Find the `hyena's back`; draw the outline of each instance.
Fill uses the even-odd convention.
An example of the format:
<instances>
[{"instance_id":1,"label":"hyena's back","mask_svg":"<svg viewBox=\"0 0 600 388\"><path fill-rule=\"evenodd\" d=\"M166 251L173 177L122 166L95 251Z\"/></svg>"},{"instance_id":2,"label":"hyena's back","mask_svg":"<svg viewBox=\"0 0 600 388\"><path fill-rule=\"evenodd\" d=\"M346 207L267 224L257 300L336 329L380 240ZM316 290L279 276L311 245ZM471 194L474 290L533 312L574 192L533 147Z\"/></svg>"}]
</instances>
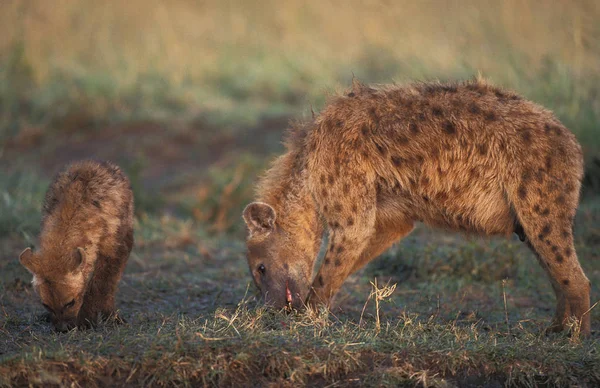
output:
<instances>
[{"instance_id":1,"label":"hyena's back","mask_svg":"<svg viewBox=\"0 0 600 388\"><path fill-rule=\"evenodd\" d=\"M352 217L352 208L340 212L334 210L344 207L343 200L356 184L371 187L378 219L405 217L431 225L486 234L510 234L522 223L531 223L530 234L547 234L543 218L561 219L571 225L577 203L583 170L581 149L573 135L548 111L512 93L476 81L462 84L419 84L406 87L392 87L376 90L357 84L349 94L334 99L321 114L306 139L306 157L314 194L331 224L347 223ZM343 214L344 219L334 220L338 214Z\"/></svg>"},{"instance_id":2,"label":"hyena's back","mask_svg":"<svg viewBox=\"0 0 600 388\"><path fill-rule=\"evenodd\" d=\"M122 242L131 232L133 224L133 196L128 178L117 166L109 162L88 160L74 163L57 175L46 193L42 211L42 227L41 244L52 247L59 243L65 246L97 246L99 254L114 257L122 247Z\"/></svg>"}]
</instances>

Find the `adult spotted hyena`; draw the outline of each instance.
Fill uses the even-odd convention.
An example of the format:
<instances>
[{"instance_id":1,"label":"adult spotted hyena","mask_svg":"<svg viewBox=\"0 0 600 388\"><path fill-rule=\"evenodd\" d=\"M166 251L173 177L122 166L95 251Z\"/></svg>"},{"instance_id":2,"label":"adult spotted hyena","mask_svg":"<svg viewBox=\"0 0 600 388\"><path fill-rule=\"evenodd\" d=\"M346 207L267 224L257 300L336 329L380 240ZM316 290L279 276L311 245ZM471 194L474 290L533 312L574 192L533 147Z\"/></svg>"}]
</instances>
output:
<instances>
[{"instance_id":1,"label":"adult spotted hyena","mask_svg":"<svg viewBox=\"0 0 600 388\"><path fill-rule=\"evenodd\" d=\"M33 275L33 285L57 330L65 331L77 326L83 327L95 324L99 318L105 318L115 313L115 292L133 245L133 197L128 178L116 165L106 162L83 161L72 164L58 174L46 193L42 211L40 249L35 252L28 248L21 253L20 261Z\"/></svg>"},{"instance_id":2,"label":"adult spotted hyena","mask_svg":"<svg viewBox=\"0 0 600 388\"><path fill-rule=\"evenodd\" d=\"M350 93L332 98L322 112L311 122L294 126L287 142L287 152L278 158L258 186L257 202L248 205L243 214L249 230L248 261L254 280L268 302L276 306L328 303L346 278L410 232L417 220L431 226L486 235L509 235L516 232L532 248L551 280L558 302L552 329L561 330L567 317L574 316L580 320L582 333L590 333L590 284L579 264L573 243L573 225L583 172L582 151L575 138L549 111L510 92L477 80L458 84L423 83L406 86L369 87L355 83ZM328 247L321 267L313 278L313 266L317 257L324 229L324 219L329 232Z\"/></svg>"}]
</instances>

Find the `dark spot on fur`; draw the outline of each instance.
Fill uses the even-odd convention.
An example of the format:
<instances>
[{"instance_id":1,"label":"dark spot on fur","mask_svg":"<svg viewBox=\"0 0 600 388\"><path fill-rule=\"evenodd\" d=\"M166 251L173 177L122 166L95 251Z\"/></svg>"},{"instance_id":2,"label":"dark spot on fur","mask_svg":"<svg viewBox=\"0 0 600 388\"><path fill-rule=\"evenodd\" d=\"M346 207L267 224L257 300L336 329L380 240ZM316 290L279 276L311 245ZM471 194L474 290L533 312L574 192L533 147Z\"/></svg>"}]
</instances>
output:
<instances>
[{"instance_id":1,"label":"dark spot on fur","mask_svg":"<svg viewBox=\"0 0 600 388\"><path fill-rule=\"evenodd\" d=\"M569 193L575 191L575 185L571 183L568 183L565 187L565 191Z\"/></svg>"},{"instance_id":2,"label":"dark spot on fur","mask_svg":"<svg viewBox=\"0 0 600 388\"><path fill-rule=\"evenodd\" d=\"M337 254L338 254L342 253L345 249L344 247L340 245L341 246L338 246L337 250Z\"/></svg>"},{"instance_id":3,"label":"dark spot on fur","mask_svg":"<svg viewBox=\"0 0 600 388\"><path fill-rule=\"evenodd\" d=\"M538 236L540 239L541 240L550 234L551 230L551 225L549 224L545 224L540 232L539 236Z\"/></svg>"},{"instance_id":4,"label":"dark spot on fur","mask_svg":"<svg viewBox=\"0 0 600 388\"><path fill-rule=\"evenodd\" d=\"M338 202L337 201L334 205L334 210L337 212L341 212L342 210L342 205Z\"/></svg>"},{"instance_id":5,"label":"dark spot on fur","mask_svg":"<svg viewBox=\"0 0 600 388\"><path fill-rule=\"evenodd\" d=\"M527 195L527 191L525 186L523 184L519 186L518 191L518 195L520 199L525 199Z\"/></svg>"},{"instance_id":6,"label":"dark spot on fur","mask_svg":"<svg viewBox=\"0 0 600 388\"><path fill-rule=\"evenodd\" d=\"M335 259L335 266L337 267L341 266L341 262L340 259Z\"/></svg>"},{"instance_id":7,"label":"dark spot on fur","mask_svg":"<svg viewBox=\"0 0 600 388\"><path fill-rule=\"evenodd\" d=\"M330 260L327 256L324 260L324 264L327 265L331 264L330 263Z\"/></svg>"},{"instance_id":8,"label":"dark spot on fur","mask_svg":"<svg viewBox=\"0 0 600 388\"><path fill-rule=\"evenodd\" d=\"M446 120L443 125L443 127L444 131L448 134L454 134L456 133L456 129L454 124L448 120Z\"/></svg>"},{"instance_id":9,"label":"dark spot on fur","mask_svg":"<svg viewBox=\"0 0 600 388\"><path fill-rule=\"evenodd\" d=\"M484 116L485 120L489 122L494 121L496 121L498 117L497 117L496 113L492 111L488 111Z\"/></svg>"},{"instance_id":10,"label":"dark spot on fur","mask_svg":"<svg viewBox=\"0 0 600 388\"><path fill-rule=\"evenodd\" d=\"M329 185L333 185L334 181L334 177L331 173L328 177L328 181Z\"/></svg>"},{"instance_id":11,"label":"dark spot on fur","mask_svg":"<svg viewBox=\"0 0 600 388\"><path fill-rule=\"evenodd\" d=\"M364 137L368 136L369 132L369 131L366 125L363 125L362 129L361 127L361 132Z\"/></svg>"},{"instance_id":12,"label":"dark spot on fur","mask_svg":"<svg viewBox=\"0 0 600 388\"><path fill-rule=\"evenodd\" d=\"M483 143L477 145L477 149L480 155L484 156L486 154L487 150L487 145Z\"/></svg>"},{"instance_id":13,"label":"dark spot on fur","mask_svg":"<svg viewBox=\"0 0 600 388\"><path fill-rule=\"evenodd\" d=\"M328 194L327 190L324 187L321 191L321 194L323 198L327 198ZM326 205L325 208L323 209L326 209Z\"/></svg>"},{"instance_id":14,"label":"dark spot on fur","mask_svg":"<svg viewBox=\"0 0 600 388\"><path fill-rule=\"evenodd\" d=\"M378 144L376 144L376 147L378 151L381 155L385 155L386 151L383 147L382 145Z\"/></svg>"},{"instance_id":15,"label":"dark spot on fur","mask_svg":"<svg viewBox=\"0 0 600 388\"><path fill-rule=\"evenodd\" d=\"M344 194L348 194L350 191L350 187L349 183L344 183L343 189L344 193Z\"/></svg>"},{"instance_id":16,"label":"dark spot on fur","mask_svg":"<svg viewBox=\"0 0 600 388\"><path fill-rule=\"evenodd\" d=\"M334 223L333 221L332 228L334 229L338 229L340 226L339 222L335 221Z\"/></svg>"},{"instance_id":17,"label":"dark spot on fur","mask_svg":"<svg viewBox=\"0 0 600 388\"><path fill-rule=\"evenodd\" d=\"M403 159L401 157L397 156L393 156L392 155L391 160L395 167L399 167L402 163Z\"/></svg>"},{"instance_id":18,"label":"dark spot on fur","mask_svg":"<svg viewBox=\"0 0 600 388\"><path fill-rule=\"evenodd\" d=\"M336 122L336 126L340 128L343 127L344 123L343 121L339 120Z\"/></svg>"},{"instance_id":19,"label":"dark spot on fur","mask_svg":"<svg viewBox=\"0 0 600 388\"><path fill-rule=\"evenodd\" d=\"M325 286L324 285L324 281L322 275L319 275L318 280L321 287Z\"/></svg>"},{"instance_id":20,"label":"dark spot on fur","mask_svg":"<svg viewBox=\"0 0 600 388\"><path fill-rule=\"evenodd\" d=\"M323 208L323 212L326 213L328 212L328 205L324 205Z\"/></svg>"},{"instance_id":21,"label":"dark spot on fur","mask_svg":"<svg viewBox=\"0 0 600 388\"><path fill-rule=\"evenodd\" d=\"M481 111L480 107L475 103L471 103L468 108L469 112L473 114L479 114Z\"/></svg>"},{"instance_id":22,"label":"dark spot on fur","mask_svg":"<svg viewBox=\"0 0 600 388\"><path fill-rule=\"evenodd\" d=\"M520 132L521 137L524 143L528 145L531 143L531 132L527 129Z\"/></svg>"},{"instance_id":23,"label":"dark spot on fur","mask_svg":"<svg viewBox=\"0 0 600 388\"><path fill-rule=\"evenodd\" d=\"M93 200L92 203L96 208L101 209L101 205L100 205L99 201L95 200Z\"/></svg>"},{"instance_id":24,"label":"dark spot on fur","mask_svg":"<svg viewBox=\"0 0 600 388\"><path fill-rule=\"evenodd\" d=\"M347 222L347 226L351 226L354 225L354 219L352 217L348 217Z\"/></svg>"},{"instance_id":25,"label":"dark spot on fur","mask_svg":"<svg viewBox=\"0 0 600 388\"><path fill-rule=\"evenodd\" d=\"M561 195L556 198L555 203L560 205L564 204L566 200L564 196L562 195Z\"/></svg>"},{"instance_id":26,"label":"dark spot on fur","mask_svg":"<svg viewBox=\"0 0 600 388\"><path fill-rule=\"evenodd\" d=\"M565 285L569 285L569 283L570 283L568 279L565 279L561 282Z\"/></svg>"},{"instance_id":27,"label":"dark spot on fur","mask_svg":"<svg viewBox=\"0 0 600 388\"><path fill-rule=\"evenodd\" d=\"M355 97L355 93L353 92L351 92L346 95L349 97Z\"/></svg>"},{"instance_id":28,"label":"dark spot on fur","mask_svg":"<svg viewBox=\"0 0 600 388\"><path fill-rule=\"evenodd\" d=\"M321 184L325 184L326 180L326 177L323 173L320 177L320 180Z\"/></svg>"},{"instance_id":29,"label":"dark spot on fur","mask_svg":"<svg viewBox=\"0 0 600 388\"><path fill-rule=\"evenodd\" d=\"M539 213L540 212L540 208L539 205L535 204L537 205L534 205L533 210L535 213Z\"/></svg>"},{"instance_id":30,"label":"dark spot on fur","mask_svg":"<svg viewBox=\"0 0 600 388\"><path fill-rule=\"evenodd\" d=\"M440 191L442 192L438 192L435 197L436 197L437 200L441 202L446 201L448 198L448 194L446 192Z\"/></svg>"},{"instance_id":31,"label":"dark spot on fur","mask_svg":"<svg viewBox=\"0 0 600 388\"><path fill-rule=\"evenodd\" d=\"M564 238L568 238L570 236L570 232L569 231L565 229L565 230L562 231L562 237Z\"/></svg>"},{"instance_id":32,"label":"dark spot on fur","mask_svg":"<svg viewBox=\"0 0 600 388\"><path fill-rule=\"evenodd\" d=\"M419 131L419 129L416 123L412 122L409 125L409 129L412 133L417 134Z\"/></svg>"},{"instance_id":33,"label":"dark spot on fur","mask_svg":"<svg viewBox=\"0 0 600 388\"><path fill-rule=\"evenodd\" d=\"M443 111L441 107L437 106L433 106L435 107L432 107L432 114L437 117L439 117L443 115Z\"/></svg>"},{"instance_id":34,"label":"dark spot on fur","mask_svg":"<svg viewBox=\"0 0 600 388\"><path fill-rule=\"evenodd\" d=\"M332 243L329 248L329 251L332 252L335 250L335 244Z\"/></svg>"},{"instance_id":35,"label":"dark spot on fur","mask_svg":"<svg viewBox=\"0 0 600 388\"><path fill-rule=\"evenodd\" d=\"M553 253L556 253L558 251L558 247L556 245L552 245L551 249Z\"/></svg>"},{"instance_id":36,"label":"dark spot on fur","mask_svg":"<svg viewBox=\"0 0 600 388\"><path fill-rule=\"evenodd\" d=\"M421 179L421 185L425 187L429 186L430 180L427 176L423 176Z\"/></svg>"},{"instance_id":37,"label":"dark spot on fur","mask_svg":"<svg viewBox=\"0 0 600 388\"><path fill-rule=\"evenodd\" d=\"M560 127L556 125L550 123L546 123L544 126L544 129L547 134L551 133L549 132L553 132L557 135L561 135L562 133L562 131Z\"/></svg>"},{"instance_id":38,"label":"dark spot on fur","mask_svg":"<svg viewBox=\"0 0 600 388\"><path fill-rule=\"evenodd\" d=\"M423 113L419 113L417 117L418 117L419 121L425 121L426 119L426 115Z\"/></svg>"},{"instance_id":39,"label":"dark spot on fur","mask_svg":"<svg viewBox=\"0 0 600 388\"><path fill-rule=\"evenodd\" d=\"M558 263L562 263L564 260L563 256L560 254L556 254L556 260Z\"/></svg>"},{"instance_id":40,"label":"dark spot on fur","mask_svg":"<svg viewBox=\"0 0 600 388\"><path fill-rule=\"evenodd\" d=\"M473 179L479 178L480 174L478 169L476 168L478 167L471 167L469 171L469 176ZM442 171L439 171L441 176L442 172Z\"/></svg>"},{"instance_id":41,"label":"dark spot on fur","mask_svg":"<svg viewBox=\"0 0 600 388\"><path fill-rule=\"evenodd\" d=\"M429 197L425 195L422 196L422 197L425 202L429 202Z\"/></svg>"},{"instance_id":42,"label":"dark spot on fur","mask_svg":"<svg viewBox=\"0 0 600 388\"><path fill-rule=\"evenodd\" d=\"M406 136L402 135L398 137L398 140L399 144L406 144L410 141L409 140Z\"/></svg>"},{"instance_id":43,"label":"dark spot on fur","mask_svg":"<svg viewBox=\"0 0 600 388\"><path fill-rule=\"evenodd\" d=\"M356 213L357 211L357 205L355 204L353 204L351 210L352 208L352 212Z\"/></svg>"},{"instance_id":44,"label":"dark spot on fur","mask_svg":"<svg viewBox=\"0 0 600 388\"><path fill-rule=\"evenodd\" d=\"M567 247L569 248L564 249L566 250L564 251L566 256L569 257L571 256L572 252L571 248Z\"/></svg>"}]
</instances>

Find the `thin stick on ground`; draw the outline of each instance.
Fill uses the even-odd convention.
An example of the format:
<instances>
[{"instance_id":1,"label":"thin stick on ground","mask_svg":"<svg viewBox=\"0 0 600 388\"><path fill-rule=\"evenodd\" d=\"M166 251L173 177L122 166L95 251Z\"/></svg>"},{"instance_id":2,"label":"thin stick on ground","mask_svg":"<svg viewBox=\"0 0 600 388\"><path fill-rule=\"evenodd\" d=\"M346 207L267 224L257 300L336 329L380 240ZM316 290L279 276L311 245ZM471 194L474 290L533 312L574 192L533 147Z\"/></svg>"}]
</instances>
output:
<instances>
[{"instance_id":1,"label":"thin stick on ground","mask_svg":"<svg viewBox=\"0 0 600 388\"><path fill-rule=\"evenodd\" d=\"M506 279L503 279L502 281L503 299L505 316L505 320L507 328L508 335L512 334L511 333L511 331L509 321L507 305L506 292L505 287L506 283Z\"/></svg>"}]
</instances>

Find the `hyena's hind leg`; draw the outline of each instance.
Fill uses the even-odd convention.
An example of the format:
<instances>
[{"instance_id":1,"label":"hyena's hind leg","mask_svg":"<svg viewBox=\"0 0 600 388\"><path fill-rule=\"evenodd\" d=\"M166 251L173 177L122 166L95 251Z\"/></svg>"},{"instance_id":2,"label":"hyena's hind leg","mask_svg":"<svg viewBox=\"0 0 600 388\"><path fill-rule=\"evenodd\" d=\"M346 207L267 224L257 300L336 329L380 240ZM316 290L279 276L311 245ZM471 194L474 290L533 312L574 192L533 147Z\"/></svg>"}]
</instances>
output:
<instances>
[{"instance_id":1,"label":"hyena's hind leg","mask_svg":"<svg viewBox=\"0 0 600 388\"><path fill-rule=\"evenodd\" d=\"M557 310L554 320L550 329L556 331L562 330L566 320L573 315L581 323L581 333L587 336L590 332L590 284L581 267L574 247L573 232L573 221L578 200L578 191L562 191L544 196L536 196L532 189L530 194L525 186L520 186L517 193L516 199L513 203L519 221L523 228L528 244L537 256L540 263L550 277L557 299Z\"/></svg>"}]
</instances>

